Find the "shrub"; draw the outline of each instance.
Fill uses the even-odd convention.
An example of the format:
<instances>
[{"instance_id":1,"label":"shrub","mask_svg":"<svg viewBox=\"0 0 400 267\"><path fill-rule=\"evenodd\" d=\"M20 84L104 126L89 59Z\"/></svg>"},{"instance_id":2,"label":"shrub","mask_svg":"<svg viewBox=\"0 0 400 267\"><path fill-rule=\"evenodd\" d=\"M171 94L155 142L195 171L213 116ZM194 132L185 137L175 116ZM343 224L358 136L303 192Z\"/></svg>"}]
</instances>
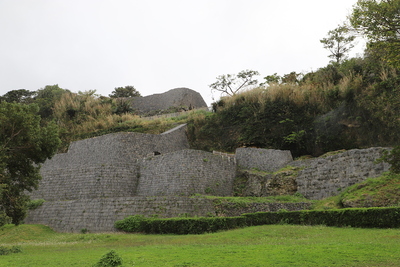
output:
<instances>
[{"instance_id":1,"label":"shrub","mask_svg":"<svg viewBox=\"0 0 400 267\"><path fill-rule=\"evenodd\" d=\"M122 258L113 250L111 250L111 251L104 255L102 257L93 267L106 267L121 266L122 264Z\"/></svg>"},{"instance_id":2,"label":"shrub","mask_svg":"<svg viewBox=\"0 0 400 267\"><path fill-rule=\"evenodd\" d=\"M21 253L22 251L21 247L19 246L14 246L10 248L4 247L5 246L0 246L0 255L6 255L14 253Z\"/></svg>"}]
</instances>

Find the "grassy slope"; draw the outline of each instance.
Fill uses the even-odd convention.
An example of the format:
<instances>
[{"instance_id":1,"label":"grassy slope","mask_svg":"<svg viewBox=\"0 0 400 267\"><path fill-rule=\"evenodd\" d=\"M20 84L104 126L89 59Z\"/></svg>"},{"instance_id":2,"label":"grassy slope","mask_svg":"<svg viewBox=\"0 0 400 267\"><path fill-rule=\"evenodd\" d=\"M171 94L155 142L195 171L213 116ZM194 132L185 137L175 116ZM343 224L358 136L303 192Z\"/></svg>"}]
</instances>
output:
<instances>
[{"instance_id":1,"label":"grassy slope","mask_svg":"<svg viewBox=\"0 0 400 267\"><path fill-rule=\"evenodd\" d=\"M24 249L22 253L0 256L0 266L90 266L95 263L106 253L113 248L124 261L124 266L399 266L400 262L400 229L372 229L338 228L280 225L261 226L210 234L200 235L175 236L171 235L149 235L112 233L106 234L64 234L56 233L44 226L34 225L23 225L16 227L8 225L0 229L0 243L4 246L20 245Z\"/></svg>"},{"instance_id":2,"label":"grassy slope","mask_svg":"<svg viewBox=\"0 0 400 267\"><path fill-rule=\"evenodd\" d=\"M377 207L400 206L400 174L386 173L379 177L367 179L366 181L356 184L346 189L344 192L337 196L329 198L316 202L315 208L318 209L337 208L348 207Z\"/></svg>"}]
</instances>

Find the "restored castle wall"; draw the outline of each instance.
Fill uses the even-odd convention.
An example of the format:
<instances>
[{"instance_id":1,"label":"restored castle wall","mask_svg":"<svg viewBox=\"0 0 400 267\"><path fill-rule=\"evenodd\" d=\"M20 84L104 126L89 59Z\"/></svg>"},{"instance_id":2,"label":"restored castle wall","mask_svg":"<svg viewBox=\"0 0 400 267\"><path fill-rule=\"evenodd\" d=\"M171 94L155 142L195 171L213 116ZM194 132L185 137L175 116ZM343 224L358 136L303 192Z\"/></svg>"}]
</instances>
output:
<instances>
[{"instance_id":1,"label":"restored castle wall","mask_svg":"<svg viewBox=\"0 0 400 267\"><path fill-rule=\"evenodd\" d=\"M264 171L272 172L276 171L285 166L293 160L290 150L283 151L283 150L266 149L256 148L237 148L235 156L238 164L241 168L250 169L256 169Z\"/></svg>"},{"instance_id":2,"label":"restored castle wall","mask_svg":"<svg viewBox=\"0 0 400 267\"><path fill-rule=\"evenodd\" d=\"M39 190L32 192L31 199L45 199L46 201L57 200L66 200L83 199L103 197L127 197L135 195L137 183L138 168L136 164L122 164L104 165L78 166L72 166L67 169L57 168L47 168L41 171L43 178L40 182Z\"/></svg>"},{"instance_id":3,"label":"restored castle wall","mask_svg":"<svg viewBox=\"0 0 400 267\"><path fill-rule=\"evenodd\" d=\"M367 149L355 149L351 150L324 158L320 158L301 161L297 161L290 163L290 165L304 167L299 173L296 179L299 193L303 194L306 198L313 199L321 199L332 196L338 195L342 189L370 178L377 177L384 172L389 170L389 164L385 163L375 163L376 160L381 157L385 148L374 147Z\"/></svg>"},{"instance_id":4,"label":"restored castle wall","mask_svg":"<svg viewBox=\"0 0 400 267\"><path fill-rule=\"evenodd\" d=\"M188 148L189 146L185 133L186 125L181 125L161 135L157 135L133 133L116 133L78 141L72 143L67 153L59 154L55 155L52 159L45 162L41 169L41 174L43 178L39 184L39 189L30 194L32 199L59 200L65 200L89 198L104 197L126 197L136 195L139 173L139 165L138 160L146 156L151 155L156 151L159 153L167 153Z\"/></svg>"},{"instance_id":5,"label":"restored castle wall","mask_svg":"<svg viewBox=\"0 0 400 267\"><path fill-rule=\"evenodd\" d=\"M186 196L196 194L207 194L219 196L229 196L233 194L233 183L236 173L236 165L233 159L219 156L207 152L196 150L183 150L163 155L157 156L143 160L140 164L140 175L137 192L139 196L152 196L175 195Z\"/></svg>"},{"instance_id":6,"label":"restored castle wall","mask_svg":"<svg viewBox=\"0 0 400 267\"><path fill-rule=\"evenodd\" d=\"M85 229L90 232L111 232L116 231L114 224L117 220L121 220L128 216L134 215L157 216L161 218L166 218L184 216L238 216L244 213L264 211L277 211L281 209L292 210L300 210L310 208L310 203L255 203L247 207L243 207L233 204L223 210L215 207L212 200L203 198L195 198L172 196L164 196L162 197L127 197L82 199L62 201L50 201L44 202L42 206L30 211L24 223L33 224L40 224L47 225L56 231L63 232L80 232Z\"/></svg>"},{"instance_id":7,"label":"restored castle wall","mask_svg":"<svg viewBox=\"0 0 400 267\"><path fill-rule=\"evenodd\" d=\"M114 224L117 220L121 220L128 216L139 214L149 216L159 216L160 218L177 217L181 215L200 216L216 215L211 201L206 199L195 199L184 197L166 197L125 197L103 198L81 199L62 201L45 201L42 206L30 211L24 223L33 224L42 224L47 225L56 231L63 232L79 232L83 229L87 229L90 232L109 232L116 231Z\"/></svg>"}]
</instances>

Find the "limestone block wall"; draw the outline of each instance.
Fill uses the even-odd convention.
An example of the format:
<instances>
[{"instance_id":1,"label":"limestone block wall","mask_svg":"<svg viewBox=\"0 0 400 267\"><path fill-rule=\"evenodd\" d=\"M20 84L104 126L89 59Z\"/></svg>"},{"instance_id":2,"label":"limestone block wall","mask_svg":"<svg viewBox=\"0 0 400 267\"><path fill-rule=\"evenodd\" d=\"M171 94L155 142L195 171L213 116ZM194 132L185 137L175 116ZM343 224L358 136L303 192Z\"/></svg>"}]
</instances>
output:
<instances>
[{"instance_id":1,"label":"limestone block wall","mask_svg":"<svg viewBox=\"0 0 400 267\"><path fill-rule=\"evenodd\" d=\"M376 159L380 158L385 148L375 147L367 149L357 149L351 150L324 158L320 158L302 161L297 161L290 163L290 165L303 167L304 169L300 171L296 179L299 193L303 194L306 198L313 199L321 199L339 194L341 190L356 183L363 181L369 178L377 177L389 169L389 164L385 163L375 163Z\"/></svg>"},{"instance_id":2,"label":"limestone block wall","mask_svg":"<svg viewBox=\"0 0 400 267\"><path fill-rule=\"evenodd\" d=\"M138 168L136 164L93 165L87 166L72 166L68 169L54 168L46 168L41 171L43 178L39 186L39 190L35 191L31 194L31 199L45 199L46 201L59 200L66 200L83 199L103 197L127 197L135 195L137 186L137 182Z\"/></svg>"},{"instance_id":3,"label":"limestone block wall","mask_svg":"<svg viewBox=\"0 0 400 267\"><path fill-rule=\"evenodd\" d=\"M290 151L288 149L287 151L270 149L250 148L237 148L236 151L236 157L237 163L241 168L250 169L255 168L264 171L272 172L276 171L285 166L289 163L293 161L293 159Z\"/></svg>"},{"instance_id":4,"label":"limestone block wall","mask_svg":"<svg viewBox=\"0 0 400 267\"><path fill-rule=\"evenodd\" d=\"M181 125L161 135L157 135L134 133L116 133L88 139L77 141L71 144L67 153L59 154L55 155L52 159L45 162L41 169L41 174L43 178L39 184L39 189L31 193L31 199L60 200L67 200L100 197L126 197L136 195L139 173L139 160L149 155L153 155L156 150L159 153L168 153L174 151L178 151L189 147L185 133L186 125Z\"/></svg>"},{"instance_id":5,"label":"limestone block wall","mask_svg":"<svg viewBox=\"0 0 400 267\"><path fill-rule=\"evenodd\" d=\"M206 199L195 199L184 197L165 197L125 197L103 198L81 199L62 201L46 201L38 208L29 212L24 222L30 224L42 224L47 225L56 231L63 232L79 232L83 229L93 232L108 232L117 231L114 227L115 222L129 216L139 214L149 216L157 215L161 218L176 217L181 215L200 216L204 216L215 215L215 211L211 201Z\"/></svg>"},{"instance_id":6,"label":"limestone block wall","mask_svg":"<svg viewBox=\"0 0 400 267\"><path fill-rule=\"evenodd\" d=\"M113 232L117 230L113 227L115 222L129 216L138 214L148 216L157 216L161 218L178 217L183 215L204 217L209 216L238 216L244 213L264 211L277 211L281 209L292 210L300 210L310 208L310 203L256 203L247 207L238 206L233 203L223 210L213 204L212 199L198 198L193 198L173 196L164 196L162 197L127 197L105 198L82 199L62 201L50 201L46 202L35 210L31 210L25 220L25 223L32 224L44 224L59 232L73 232L78 233L85 229L90 232Z\"/></svg>"},{"instance_id":7,"label":"limestone block wall","mask_svg":"<svg viewBox=\"0 0 400 267\"><path fill-rule=\"evenodd\" d=\"M233 192L233 183L236 173L236 165L233 159L212 154L207 152L196 150L182 150L163 155L156 156L143 160L140 164L140 175L137 192L138 196L152 196L175 195L185 196L192 195L197 193L221 196L230 196Z\"/></svg>"},{"instance_id":8,"label":"limestone block wall","mask_svg":"<svg viewBox=\"0 0 400 267\"><path fill-rule=\"evenodd\" d=\"M188 148L189 146L186 136L186 125L183 124L165 133L160 135L136 133L132 132L120 132L77 141L71 143L67 153L59 154L55 155L51 160L46 161L42 168L50 167L48 168L68 168L71 166L111 164L130 163L147 156L155 151L162 153L167 153Z\"/></svg>"}]
</instances>

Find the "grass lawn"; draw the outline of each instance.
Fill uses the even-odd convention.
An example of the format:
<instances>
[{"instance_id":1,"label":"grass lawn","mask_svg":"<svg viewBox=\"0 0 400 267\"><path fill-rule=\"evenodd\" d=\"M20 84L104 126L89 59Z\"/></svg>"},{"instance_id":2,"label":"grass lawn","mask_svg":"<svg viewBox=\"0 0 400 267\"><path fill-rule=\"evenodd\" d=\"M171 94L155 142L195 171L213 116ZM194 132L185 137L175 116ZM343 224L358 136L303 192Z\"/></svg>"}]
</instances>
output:
<instances>
[{"instance_id":1,"label":"grass lawn","mask_svg":"<svg viewBox=\"0 0 400 267\"><path fill-rule=\"evenodd\" d=\"M400 266L400 229L374 229L340 228L317 226L272 225L252 227L210 234L181 236L173 235L152 235L113 233L99 234L74 234L56 233L47 227L40 225L21 225L17 227L8 224L0 229L0 245L8 247L16 245L21 246L23 252L0 256L0 266L93 266L104 254L114 249L123 260L124 266L266 266Z\"/></svg>"}]
</instances>

